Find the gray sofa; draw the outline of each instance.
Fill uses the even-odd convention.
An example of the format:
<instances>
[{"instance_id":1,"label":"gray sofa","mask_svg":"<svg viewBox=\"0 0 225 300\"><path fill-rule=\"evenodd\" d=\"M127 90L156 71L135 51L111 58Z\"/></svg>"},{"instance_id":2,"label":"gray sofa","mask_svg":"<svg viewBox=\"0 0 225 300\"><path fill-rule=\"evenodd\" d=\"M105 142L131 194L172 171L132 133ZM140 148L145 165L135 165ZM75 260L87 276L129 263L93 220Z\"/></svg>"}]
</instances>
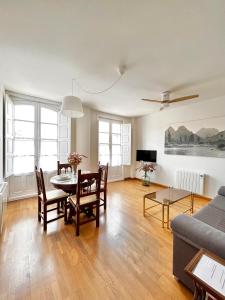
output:
<instances>
[{"instance_id":1,"label":"gray sofa","mask_svg":"<svg viewBox=\"0 0 225 300\"><path fill-rule=\"evenodd\" d=\"M173 232L173 275L190 289L193 290L193 285L192 280L188 277L184 271L184 268L197 252L201 248L207 249L225 260L225 186L222 186L219 190L217 196L205 206L192 216L190 216L183 214L178 216L172 221L171 225Z\"/></svg>"}]
</instances>

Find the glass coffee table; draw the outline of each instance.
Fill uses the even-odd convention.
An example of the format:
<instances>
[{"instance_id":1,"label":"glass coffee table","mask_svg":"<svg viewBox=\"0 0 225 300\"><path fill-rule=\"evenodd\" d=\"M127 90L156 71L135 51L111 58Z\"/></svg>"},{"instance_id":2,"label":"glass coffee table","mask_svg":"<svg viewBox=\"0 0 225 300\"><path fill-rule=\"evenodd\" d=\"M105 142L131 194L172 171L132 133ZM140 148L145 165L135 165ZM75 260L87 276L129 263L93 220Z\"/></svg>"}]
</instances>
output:
<instances>
[{"instance_id":1,"label":"glass coffee table","mask_svg":"<svg viewBox=\"0 0 225 300\"><path fill-rule=\"evenodd\" d=\"M156 192L154 192L144 195L143 200L143 215L146 216L148 215L153 217L161 221L162 223L162 228L166 225L169 230L170 216L170 206L175 204L188 197L190 201L189 205L184 205L185 209L186 210L182 210L183 213L190 211L190 213L193 213L194 197L193 193L190 192L185 190L173 188L170 187ZM151 209L160 205L161 205L162 211L162 218L160 219L154 215L149 212ZM146 207L146 202L147 200L149 203L153 202L157 204L153 204L150 206Z\"/></svg>"}]
</instances>

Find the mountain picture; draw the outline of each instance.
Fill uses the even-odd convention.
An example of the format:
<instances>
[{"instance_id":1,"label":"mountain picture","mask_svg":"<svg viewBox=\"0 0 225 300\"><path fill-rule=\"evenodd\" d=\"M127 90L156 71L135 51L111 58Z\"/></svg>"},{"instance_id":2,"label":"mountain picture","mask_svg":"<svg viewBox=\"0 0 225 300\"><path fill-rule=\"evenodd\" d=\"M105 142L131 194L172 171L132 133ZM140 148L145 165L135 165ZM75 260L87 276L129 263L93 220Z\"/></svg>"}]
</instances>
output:
<instances>
[{"instance_id":1,"label":"mountain picture","mask_svg":"<svg viewBox=\"0 0 225 300\"><path fill-rule=\"evenodd\" d=\"M182 155L203 156L225 158L225 117L216 118L204 120L195 121L185 124L172 125L167 128L165 132L165 154Z\"/></svg>"}]
</instances>

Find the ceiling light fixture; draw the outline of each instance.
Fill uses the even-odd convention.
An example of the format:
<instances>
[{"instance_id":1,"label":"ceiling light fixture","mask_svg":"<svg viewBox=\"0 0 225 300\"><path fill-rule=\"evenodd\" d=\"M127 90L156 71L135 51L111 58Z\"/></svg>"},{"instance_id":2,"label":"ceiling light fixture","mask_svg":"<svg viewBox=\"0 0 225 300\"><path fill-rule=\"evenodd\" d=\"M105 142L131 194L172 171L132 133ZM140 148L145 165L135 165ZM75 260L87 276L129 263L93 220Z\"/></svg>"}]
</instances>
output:
<instances>
[{"instance_id":1,"label":"ceiling light fixture","mask_svg":"<svg viewBox=\"0 0 225 300\"><path fill-rule=\"evenodd\" d=\"M81 99L73 95L73 83L74 79L72 79L72 95L70 96L65 96L63 99L61 109L61 113L66 116L73 118L80 118L84 116L84 114Z\"/></svg>"},{"instance_id":2,"label":"ceiling light fixture","mask_svg":"<svg viewBox=\"0 0 225 300\"><path fill-rule=\"evenodd\" d=\"M62 114L72 118L79 118L84 116L82 104L80 98L74 96L73 93L73 82L76 80L77 86L84 92L88 94L100 94L106 92L114 87L120 80L124 74L126 70L126 66L121 64L118 68L119 77L108 87L100 91L91 91L84 88L80 85L76 79L73 79L72 80L72 96L65 96L63 99L61 110Z\"/></svg>"}]
</instances>

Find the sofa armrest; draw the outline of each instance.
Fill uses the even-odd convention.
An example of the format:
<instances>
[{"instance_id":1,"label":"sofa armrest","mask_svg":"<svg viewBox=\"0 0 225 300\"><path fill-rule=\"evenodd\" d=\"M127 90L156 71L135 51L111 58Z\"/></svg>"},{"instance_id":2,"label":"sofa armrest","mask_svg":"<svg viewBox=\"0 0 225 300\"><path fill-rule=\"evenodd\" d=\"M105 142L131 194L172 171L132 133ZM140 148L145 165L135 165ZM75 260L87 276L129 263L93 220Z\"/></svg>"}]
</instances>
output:
<instances>
[{"instance_id":1,"label":"sofa armrest","mask_svg":"<svg viewBox=\"0 0 225 300\"><path fill-rule=\"evenodd\" d=\"M220 195L224 197L225 197L225 186L221 186L218 191L218 195Z\"/></svg>"},{"instance_id":2,"label":"sofa armrest","mask_svg":"<svg viewBox=\"0 0 225 300\"><path fill-rule=\"evenodd\" d=\"M187 243L198 249L204 248L219 256L225 260L225 233L193 217L184 214L178 216L172 221L171 226L174 234L178 237L183 240Z\"/></svg>"}]
</instances>

